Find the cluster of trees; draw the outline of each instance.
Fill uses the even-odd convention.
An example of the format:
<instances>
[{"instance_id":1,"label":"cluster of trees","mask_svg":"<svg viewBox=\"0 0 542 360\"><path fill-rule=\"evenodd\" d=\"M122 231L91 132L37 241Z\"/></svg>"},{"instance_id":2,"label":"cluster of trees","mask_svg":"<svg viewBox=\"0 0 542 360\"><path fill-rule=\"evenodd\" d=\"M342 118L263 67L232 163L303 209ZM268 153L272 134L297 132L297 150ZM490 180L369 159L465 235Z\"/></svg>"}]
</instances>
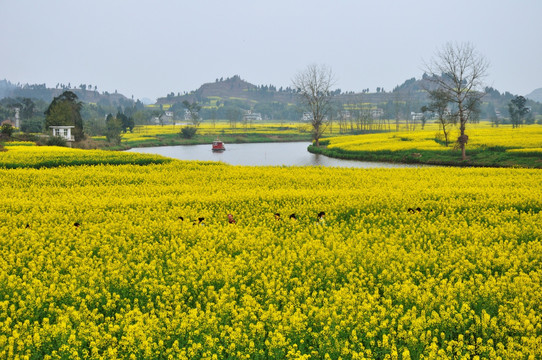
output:
<instances>
[{"instance_id":1,"label":"cluster of trees","mask_svg":"<svg viewBox=\"0 0 542 360\"><path fill-rule=\"evenodd\" d=\"M531 109L526 106L526 99L522 96L517 96L510 100L508 105L509 109L510 119L513 127L518 127L523 124L524 118L528 117L529 121L527 122L531 122L533 118L532 117Z\"/></svg>"},{"instance_id":2,"label":"cluster of trees","mask_svg":"<svg viewBox=\"0 0 542 360\"><path fill-rule=\"evenodd\" d=\"M13 120L15 119L16 109L19 109L20 131L27 133L38 133L43 131L44 123L44 112L47 107L47 103L42 100L26 98L5 98L0 101L0 122L7 119Z\"/></svg>"},{"instance_id":3,"label":"cluster of trees","mask_svg":"<svg viewBox=\"0 0 542 360\"><path fill-rule=\"evenodd\" d=\"M55 97L45 112L45 128L48 129L52 126L74 126L72 133L76 142L84 139L83 122L81 115L82 104L78 99L77 95L70 91L66 91L59 96Z\"/></svg>"},{"instance_id":4,"label":"cluster of trees","mask_svg":"<svg viewBox=\"0 0 542 360\"><path fill-rule=\"evenodd\" d=\"M448 43L439 50L431 61L425 65L426 71L424 76L426 92L429 102L421 107L421 112L436 114L437 120L444 135L446 147L451 142L450 135L450 126L458 125L460 135L456 141L457 146L461 149L462 159L466 160L466 146L468 142L467 123L477 121L481 112L482 98L486 95L487 89L482 86L489 64L485 57L478 53L470 43ZM310 65L303 71L298 73L294 79L293 83L299 95L299 100L305 109L310 112L313 138L316 146L319 146L319 141L323 132L330 123L330 117L333 111L331 86L333 85L333 74L327 66ZM520 126L531 113L532 118L531 108L526 105L527 101L523 96L517 96L510 99L507 105L510 119L514 127ZM407 81L400 87L395 88L393 92L399 94L403 90L408 90L417 83L414 78ZM422 116L422 128L426 116Z\"/></svg>"},{"instance_id":5,"label":"cluster of trees","mask_svg":"<svg viewBox=\"0 0 542 360\"><path fill-rule=\"evenodd\" d=\"M425 109L449 114L442 118L455 122L459 125L460 135L457 141L462 153L462 158L467 159L465 150L468 139L466 132L466 123L479 112L479 105L484 94L481 90L484 78L487 72L488 64L487 60L479 54L475 50L470 44L457 44L447 43L426 66L426 72L432 86L427 88L430 100L430 104ZM319 146L319 140L329 121L326 120L332 108L332 99L331 88L334 83L331 69L322 65L311 65L295 76L293 83L300 96L299 101L311 114L311 122L313 138L316 146Z\"/></svg>"},{"instance_id":6,"label":"cluster of trees","mask_svg":"<svg viewBox=\"0 0 542 360\"><path fill-rule=\"evenodd\" d=\"M24 133L37 133L48 132L49 126L62 125L69 125L74 126L73 132L74 140L79 141L85 138L85 135L104 135L116 142L119 137L112 134L132 131L136 124L148 124L152 116L151 110L146 109L140 101L136 102L124 107L119 106L115 107L107 103L90 104L81 102L74 92L68 90L54 98L48 105L44 100L25 98L3 98L0 102L0 122L8 118L14 122L17 109L19 113L20 131ZM108 114L117 114L114 118L119 121L112 123L108 119Z\"/></svg>"}]
</instances>

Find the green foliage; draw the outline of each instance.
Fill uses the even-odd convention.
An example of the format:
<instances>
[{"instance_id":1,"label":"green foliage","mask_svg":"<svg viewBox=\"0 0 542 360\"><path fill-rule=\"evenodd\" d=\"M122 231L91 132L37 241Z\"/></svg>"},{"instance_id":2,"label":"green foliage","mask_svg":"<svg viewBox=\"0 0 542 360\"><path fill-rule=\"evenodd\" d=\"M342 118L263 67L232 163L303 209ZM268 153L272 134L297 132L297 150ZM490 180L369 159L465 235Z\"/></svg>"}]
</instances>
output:
<instances>
[{"instance_id":1,"label":"green foliage","mask_svg":"<svg viewBox=\"0 0 542 360\"><path fill-rule=\"evenodd\" d=\"M13 133L14 129L12 125L8 123L4 123L6 124L2 124L0 132L3 136L4 137L11 138L11 137Z\"/></svg>"},{"instance_id":2,"label":"green foliage","mask_svg":"<svg viewBox=\"0 0 542 360\"><path fill-rule=\"evenodd\" d=\"M186 99L184 102L183 100L183 105L188 111L190 115L191 120L193 124L193 125L197 127L201 122L199 111L201 110L201 106L196 102L189 103Z\"/></svg>"},{"instance_id":3,"label":"green foliage","mask_svg":"<svg viewBox=\"0 0 542 360\"><path fill-rule=\"evenodd\" d=\"M129 117L123 113L119 111L117 114L117 119L121 120L121 124L122 132L126 133L129 129L131 133L132 132L135 125L134 119L131 117Z\"/></svg>"},{"instance_id":4,"label":"green foliage","mask_svg":"<svg viewBox=\"0 0 542 360\"><path fill-rule=\"evenodd\" d=\"M21 119L21 123L20 130L25 133L39 133L43 131L43 119L35 116L30 118L22 120Z\"/></svg>"},{"instance_id":5,"label":"green foliage","mask_svg":"<svg viewBox=\"0 0 542 360\"><path fill-rule=\"evenodd\" d=\"M121 142L122 134L121 136L122 128L122 121L116 117L114 117L109 113L106 120L106 135L107 141L115 145L119 145Z\"/></svg>"},{"instance_id":6,"label":"green foliage","mask_svg":"<svg viewBox=\"0 0 542 360\"><path fill-rule=\"evenodd\" d=\"M46 118L45 122L46 130L48 130L50 126L63 126L61 125L75 126L73 133L75 141L79 141L84 138L83 127L83 121L81 115L82 103L78 99L76 94L70 91L66 91L59 96L55 97L45 112Z\"/></svg>"},{"instance_id":7,"label":"green foliage","mask_svg":"<svg viewBox=\"0 0 542 360\"><path fill-rule=\"evenodd\" d=\"M193 138L196 134L197 130L197 128L192 126L185 126L187 127L183 127L181 130L180 136L184 138L189 139Z\"/></svg>"},{"instance_id":8,"label":"green foliage","mask_svg":"<svg viewBox=\"0 0 542 360\"><path fill-rule=\"evenodd\" d=\"M57 146L66 147L67 143L66 139L62 138L64 137L56 136L52 136L47 140L46 145L51 146Z\"/></svg>"},{"instance_id":9,"label":"green foliage","mask_svg":"<svg viewBox=\"0 0 542 360\"><path fill-rule=\"evenodd\" d=\"M526 105L526 99L522 96L517 96L511 100L508 105L508 109L513 127L519 127L523 122L523 118L529 113L529 109Z\"/></svg>"},{"instance_id":10,"label":"green foliage","mask_svg":"<svg viewBox=\"0 0 542 360\"><path fill-rule=\"evenodd\" d=\"M443 132L445 144L445 146L448 146L450 141L449 136L450 128L454 123L457 118L450 115L452 114L448 114L447 110L449 103L449 97L447 93L441 89L437 89L428 91L429 98L430 102L427 106L422 106L422 112L429 111L437 115L437 120Z\"/></svg>"}]
</instances>

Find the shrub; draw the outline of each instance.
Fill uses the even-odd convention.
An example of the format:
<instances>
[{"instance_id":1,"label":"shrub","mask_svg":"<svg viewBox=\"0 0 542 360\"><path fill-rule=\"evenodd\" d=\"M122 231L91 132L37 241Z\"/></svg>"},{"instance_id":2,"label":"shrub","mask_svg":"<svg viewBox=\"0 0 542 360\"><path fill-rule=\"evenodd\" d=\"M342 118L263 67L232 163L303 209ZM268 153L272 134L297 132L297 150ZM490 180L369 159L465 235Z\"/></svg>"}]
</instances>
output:
<instances>
[{"instance_id":1,"label":"shrub","mask_svg":"<svg viewBox=\"0 0 542 360\"><path fill-rule=\"evenodd\" d=\"M3 136L9 138L12 136L14 129L14 128L11 124L7 123L3 124L2 123L1 129L0 131Z\"/></svg>"},{"instance_id":2,"label":"shrub","mask_svg":"<svg viewBox=\"0 0 542 360\"><path fill-rule=\"evenodd\" d=\"M187 139L191 139L192 138L196 135L197 129L196 127L188 126L184 127L181 130L180 136Z\"/></svg>"},{"instance_id":3,"label":"shrub","mask_svg":"<svg viewBox=\"0 0 542 360\"><path fill-rule=\"evenodd\" d=\"M52 136L47 140L46 145L51 146L63 146L63 147L67 146L67 143L65 139L61 137L57 136Z\"/></svg>"}]
</instances>

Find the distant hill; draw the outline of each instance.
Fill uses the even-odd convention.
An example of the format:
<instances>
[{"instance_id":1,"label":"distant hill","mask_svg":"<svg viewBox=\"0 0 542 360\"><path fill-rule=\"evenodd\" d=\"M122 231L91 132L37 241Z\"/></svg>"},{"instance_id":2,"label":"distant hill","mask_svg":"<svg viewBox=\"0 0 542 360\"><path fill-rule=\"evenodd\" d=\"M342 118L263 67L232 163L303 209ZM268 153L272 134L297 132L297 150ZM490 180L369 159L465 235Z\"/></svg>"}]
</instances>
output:
<instances>
[{"instance_id":1,"label":"distant hill","mask_svg":"<svg viewBox=\"0 0 542 360\"><path fill-rule=\"evenodd\" d=\"M157 98L157 104L171 104L180 103L185 100L190 102L195 101L202 102L206 99L211 98L219 98L223 100L235 99L236 100L252 102L291 102L295 93L289 88L277 90L273 85L258 86L241 79L239 75L234 75L233 77L224 79L218 79L214 82L202 84L198 89L187 94L175 96L173 93L165 97Z\"/></svg>"},{"instance_id":2,"label":"distant hill","mask_svg":"<svg viewBox=\"0 0 542 360\"><path fill-rule=\"evenodd\" d=\"M78 88L47 88L45 84L34 84L16 85L4 79L5 80L0 80L0 99L7 98L28 98L42 100L46 102L51 102L53 98L58 96L67 90L74 92L78 97L80 101L87 103L101 103L114 106L125 104L133 102L132 100L119 93L113 93L111 94L107 92L100 93L94 90L89 90Z\"/></svg>"},{"instance_id":3,"label":"distant hill","mask_svg":"<svg viewBox=\"0 0 542 360\"><path fill-rule=\"evenodd\" d=\"M525 98L542 103L542 88L539 88L526 95L525 94Z\"/></svg>"},{"instance_id":4,"label":"distant hill","mask_svg":"<svg viewBox=\"0 0 542 360\"><path fill-rule=\"evenodd\" d=\"M220 99L222 102L230 100L241 102L245 102L249 107L253 107L258 103L296 103L296 92L289 87L276 89L273 85L263 85L257 86L246 81L236 75L230 78L221 79L211 83L206 83L196 90L186 94L176 96L172 93L165 97L157 98L157 105L163 105L167 104L172 105L181 103L185 100L190 102L195 101L204 104L209 102L209 99ZM427 98L427 94L423 86L423 80L417 80L413 78L407 80L402 84L397 86L390 92L385 92L383 89L376 92L368 92L368 90L361 93L335 91L334 95L336 103L351 104L362 102L366 103L379 104L396 101L413 101L417 103L424 102Z\"/></svg>"},{"instance_id":5,"label":"distant hill","mask_svg":"<svg viewBox=\"0 0 542 360\"><path fill-rule=\"evenodd\" d=\"M12 91L16 89L16 86L12 84L8 81L4 79L5 80L0 80L0 99L7 97L9 97L9 95Z\"/></svg>"},{"instance_id":6,"label":"distant hill","mask_svg":"<svg viewBox=\"0 0 542 360\"><path fill-rule=\"evenodd\" d=\"M154 101L149 98L145 97L139 100L145 105L150 105L155 103Z\"/></svg>"},{"instance_id":7,"label":"distant hill","mask_svg":"<svg viewBox=\"0 0 542 360\"><path fill-rule=\"evenodd\" d=\"M250 110L254 112L261 113L263 118L272 119L299 119L301 110L297 105L296 92L289 87L277 89L271 85L255 85L248 82L236 75L230 78L218 79L213 82L204 84L196 90L185 94L176 96L172 93L167 96L156 99L158 105L171 105L171 110L179 116L184 114L183 100L190 102L196 101L202 105L201 116L205 119L214 117L225 118L229 115L224 111L225 107L236 107L243 111ZM361 93L334 91L334 101L339 108L348 109L382 110L384 119L409 118L412 113L420 112L423 105L428 104L427 86L432 87L426 74L421 79L411 78L398 85L391 91L385 91L379 88L376 92L371 92L367 89ZM480 118L490 119L496 116L508 117L508 103L514 96L508 92L502 93L488 86L480 108ZM533 114L538 114L542 112L542 104L530 101ZM214 107L216 114L211 112Z\"/></svg>"}]
</instances>

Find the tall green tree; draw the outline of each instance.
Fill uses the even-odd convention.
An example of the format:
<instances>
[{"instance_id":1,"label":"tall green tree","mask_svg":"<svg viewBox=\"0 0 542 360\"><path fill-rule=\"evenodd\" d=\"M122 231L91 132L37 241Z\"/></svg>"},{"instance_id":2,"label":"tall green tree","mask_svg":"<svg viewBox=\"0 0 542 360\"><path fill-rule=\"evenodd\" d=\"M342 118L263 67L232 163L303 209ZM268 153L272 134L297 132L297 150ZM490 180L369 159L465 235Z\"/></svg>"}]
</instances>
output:
<instances>
[{"instance_id":1,"label":"tall green tree","mask_svg":"<svg viewBox=\"0 0 542 360\"><path fill-rule=\"evenodd\" d=\"M131 133L132 132L135 125L134 119L119 111L117 114L117 119L120 119L122 126L122 132L126 133L129 129Z\"/></svg>"},{"instance_id":2,"label":"tall green tree","mask_svg":"<svg viewBox=\"0 0 542 360\"><path fill-rule=\"evenodd\" d=\"M508 109L513 128L516 128L523 124L523 118L529 113L529 109L526 105L526 99L522 96L517 96L510 100L508 105Z\"/></svg>"},{"instance_id":3,"label":"tall green tree","mask_svg":"<svg viewBox=\"0 0 542 360\"><path fill-rule=\"evenodd\" d=\"M82 103L78 99L77 95L70 91L66 91L57 97L55 97L45 112L45 126L47 131L50 126L59 126L63 125L70 126L74 126L73 135L76 142L84 139L83 122L81 115Z\"/></svg>"},{"instance_id":4,"label":"tall green tree","mask_svg":"<svg viewBox=\"0 0 542 360\"><path fill-rule=\"evenodd\" d=\"M35 108L35 104L32 99L28 98L23 98L20 103L21 103L21 113L20 111L21 120L27 120L33 117Z\"/></svg>"},{"instance_id":5,"label":"tall green tree","mask_svg":"<svg viewBox=\"0 0 542 360\"><path fill-rule=\"evenodd\" d=\"M122 121L115 116L114 118L112 114L108 114L106 121L106 137L107 141L113 144L118 145L121 143L122 135L121 136L122 130Z\"/></svg>"}]
</instances>

